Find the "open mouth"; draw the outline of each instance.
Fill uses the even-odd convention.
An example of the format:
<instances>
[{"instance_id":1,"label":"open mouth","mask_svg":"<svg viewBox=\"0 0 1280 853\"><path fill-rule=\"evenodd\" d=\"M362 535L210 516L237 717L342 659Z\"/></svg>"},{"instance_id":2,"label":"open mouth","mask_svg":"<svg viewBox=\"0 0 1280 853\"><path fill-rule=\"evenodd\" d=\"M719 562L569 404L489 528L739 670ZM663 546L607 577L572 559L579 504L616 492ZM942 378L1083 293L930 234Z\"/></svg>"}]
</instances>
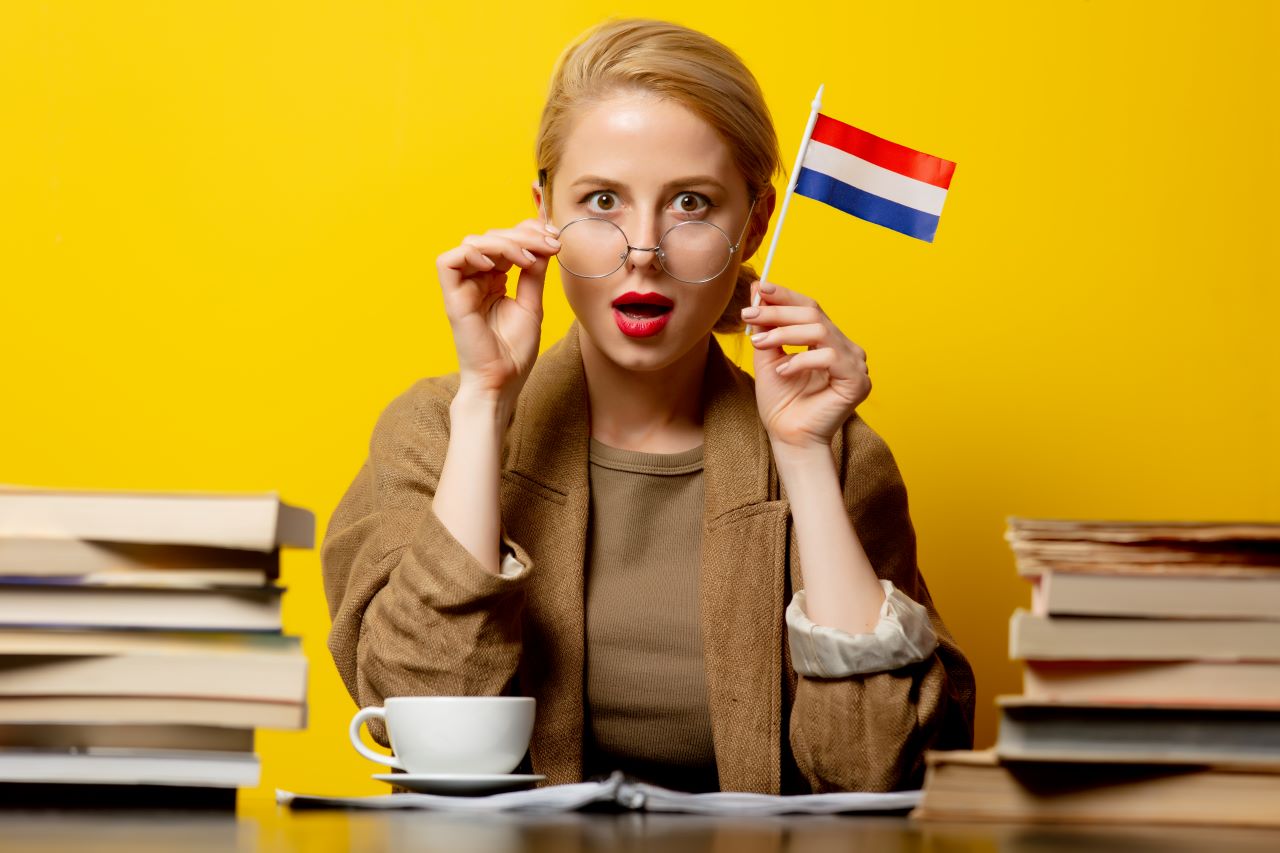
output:
<instances>
[{"instance_id":1,"label":"open mouth","mask_svg":"<svg viewBox=\"0 0 1280 853\"><path fill-rule=\"evenodd\" d=\"M640 320L647 320L659 317L670 312L674 307L673 301L657 292L641 293L632 291L621 295L612 301L612 307L629 318Z\"/></svg>"},{"instance_id":2,"label":"open mouth","mask_svg":"<svg viewBox=\"0 0 1280 853\"><path fill-rule=\"evenodd\" d=\"M659 334L669 321L675 303L671 299L655 292L639 293L632 291L617 297L612 303L613 315L618 327L623 334L633 338L646 338Z\"/></svg>"},{"instance_id":3,"label":"open mouth","mask_svg":"<svg viewBox=\"0 0 1280 853\"><path fill-rule=\"evenodd\" d=\"M619 311L629 317L636 319L650 319L668 313L672 310L672 306L646 303L617 303L613 306Z\"/></svg>"}]
</instances>

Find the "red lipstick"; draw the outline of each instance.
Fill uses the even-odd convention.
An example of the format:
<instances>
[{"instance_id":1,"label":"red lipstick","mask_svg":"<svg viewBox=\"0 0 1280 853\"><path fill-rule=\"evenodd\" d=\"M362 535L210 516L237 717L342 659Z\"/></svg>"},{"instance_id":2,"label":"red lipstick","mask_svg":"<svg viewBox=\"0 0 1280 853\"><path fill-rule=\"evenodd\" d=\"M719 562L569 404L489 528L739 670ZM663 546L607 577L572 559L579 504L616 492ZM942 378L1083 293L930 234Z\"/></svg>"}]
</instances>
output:
<instances>
[{"instance_id":1,"label":"red lipstick","mask_svg":"<svg viewBox=\"0 0 1280 853\"><path fill-rule=\"evenodd\" d=\"M620 330L629 337L649 337L661 331L669 321L674 308L674 301L655 292L641 294L633 291L617 297L612 303L614 318Z\"/></svg>"}]
</instances>

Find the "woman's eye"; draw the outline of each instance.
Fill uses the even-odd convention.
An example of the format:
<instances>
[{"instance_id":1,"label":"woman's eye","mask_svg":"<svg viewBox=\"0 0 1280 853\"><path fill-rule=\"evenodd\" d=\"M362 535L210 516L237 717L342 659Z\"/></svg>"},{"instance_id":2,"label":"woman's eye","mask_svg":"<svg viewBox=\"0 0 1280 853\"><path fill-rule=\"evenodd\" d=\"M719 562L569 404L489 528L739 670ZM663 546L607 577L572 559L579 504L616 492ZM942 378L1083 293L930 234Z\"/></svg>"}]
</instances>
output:
<instances>
[{"instance_id":1,"label":"woman's eye","mask_svg":"<svg viewBox=\"0 0 1280 853\"><path fill-rule=\"evenodd\" d=\"M685 213L699 213L706 209L710 206L709 200L705 197L698 193L690 192L679 193L675 200L675 207L678 212Z\"/></svg>"},{"instance_id":2,"label":"woman's eye","mask_svg":"<svg viewBox=\"0 0 1280 853\"><path fill-rule=\"evenodd\" d=\"M611 212L617 208L617 198L612 192L606 191L597 191L589 194L585 199L589 207L600 212Z\"/></svg>"}]
</instances>

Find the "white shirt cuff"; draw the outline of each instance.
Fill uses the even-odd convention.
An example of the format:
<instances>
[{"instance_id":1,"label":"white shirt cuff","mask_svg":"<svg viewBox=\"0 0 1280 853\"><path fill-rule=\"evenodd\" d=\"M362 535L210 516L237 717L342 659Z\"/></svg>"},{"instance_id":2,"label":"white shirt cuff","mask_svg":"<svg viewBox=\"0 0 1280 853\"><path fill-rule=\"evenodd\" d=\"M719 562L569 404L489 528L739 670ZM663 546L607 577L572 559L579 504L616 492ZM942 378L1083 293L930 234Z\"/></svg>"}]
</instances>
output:
<instances>
[{"instance_id":1,"label":"white shirt cuff","mask_svg":"<svg viewBox=\"0 0 1280 853\"><path fill-rule=\"evenodd\" d=\"M500 567L500 576L507 578L514 578L523 573L526 567L507 546L503 546Z\"/></svg>"},{"instance_id":2,"label":"white shirt cuff","mask_svg":"<svg viewBox=\"0 0 1280 853\"><path fill-rule=\"evenodd\" d=\"M793 668L800 675L824 678L835 678L892 670L927 659L937 647L937 641L926 608L901 592L888 579L878 579L885 594L878 621L872 632L857 634L813 623L804 612L805 590L796 591L786 610L786 617Z\"/></svg>"}]
</instances>

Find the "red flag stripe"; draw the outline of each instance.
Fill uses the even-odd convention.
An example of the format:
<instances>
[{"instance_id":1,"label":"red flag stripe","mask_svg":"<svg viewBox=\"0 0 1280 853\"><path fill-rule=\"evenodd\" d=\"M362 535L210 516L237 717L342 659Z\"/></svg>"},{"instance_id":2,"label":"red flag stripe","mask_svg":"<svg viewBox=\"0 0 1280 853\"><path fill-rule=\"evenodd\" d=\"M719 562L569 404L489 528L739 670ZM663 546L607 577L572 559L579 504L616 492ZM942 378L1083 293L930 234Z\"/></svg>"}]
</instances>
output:
<instances>
[{"instance_id":1,"label":"red flag stripe","mask_svg":"<svg viewBox=\"0 0 1280 853\"><path fill-rule=\"evenodd\" d=\"M949 188L956 163L917 151L882 138L822 114L818 115L811 138L844 151L866 161L913 179L925 182L944 189Z\"/></svg>"}]
</instances>

